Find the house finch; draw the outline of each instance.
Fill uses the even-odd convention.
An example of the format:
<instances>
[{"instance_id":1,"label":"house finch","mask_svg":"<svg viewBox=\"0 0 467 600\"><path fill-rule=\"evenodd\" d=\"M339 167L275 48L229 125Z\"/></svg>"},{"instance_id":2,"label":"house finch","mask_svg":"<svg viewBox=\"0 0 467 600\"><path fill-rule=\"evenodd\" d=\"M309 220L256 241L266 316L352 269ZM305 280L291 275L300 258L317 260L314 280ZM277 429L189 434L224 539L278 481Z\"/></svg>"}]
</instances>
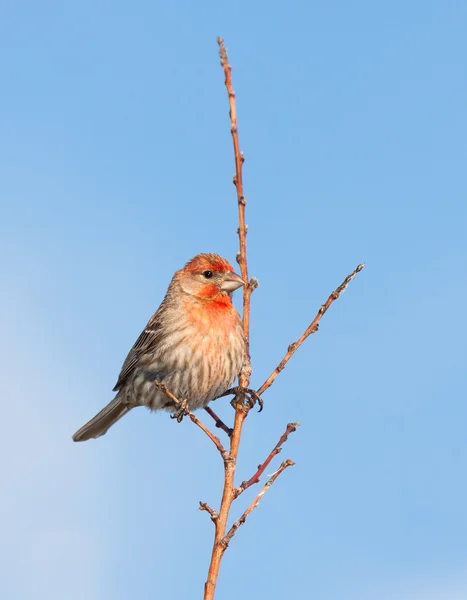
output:
<instances>
[{"instance_id":1,"label":"house finch","mask_svg":"<svg viewBox=\"0 0 467 600\"><path fill-rule=\"evenodd\" d=\"M198 254L186 264L184 268L176 272L169 286L165 297L157 311L151 318L127 356L114 389L118 393L111 402L73 435L73 441L83 441L104 435L113 424L135 406L146 406L151 410L175 411L174 403L153 383L160 380L178 399L186 399L189 409L202 408L230 387L238 375L245 361L249 361L240 317L232 302L232 291L245 284L227 260L215 254Z\"/></svg>"}]
</instances>

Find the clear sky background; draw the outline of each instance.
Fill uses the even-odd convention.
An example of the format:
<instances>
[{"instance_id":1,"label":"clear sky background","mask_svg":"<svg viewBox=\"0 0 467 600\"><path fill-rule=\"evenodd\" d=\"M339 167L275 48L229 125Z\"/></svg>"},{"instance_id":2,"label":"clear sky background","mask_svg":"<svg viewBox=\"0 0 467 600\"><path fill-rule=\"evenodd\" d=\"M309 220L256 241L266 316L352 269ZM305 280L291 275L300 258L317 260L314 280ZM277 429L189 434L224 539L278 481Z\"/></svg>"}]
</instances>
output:
<instances>
[{"instance_id":1,"label":"clear sky background","mask_svg":"<svg viewBox=\"0 0 467 600\"><path fill-rule=\"evenodd\" d=\"M227 100L217 53L216 35L225 37L234 71L248 211L250 272L261 281L252 303L253 385L259 386L330 293L360 261L367 266L323 319L319 333L308 340L264 398L265 410L248 418L238 468L238 482L250 476L274 445L289 420L302 423L268 473L288 456L297 464L283 474L232 542L221 568L218 600L249 598L335 600L459 600L467 598L467 483L466 318L467 5L459 0L377 2L356 0L278 2L138 1L29 2L5 0L0 8L0 203L0 349L2 381L0 596L6 600L137 600L202 598L214 530L208 516L197 509L199 499L218 507L223 473L220 459L206 437L187 420L178 426L165 415L135 410L100 440L73 445L70 435L109 400L123 359L163 296L173 272L199 251L216 251L233 261L237 250L235 189ZM238 500L232 516L237 518L258 487ZM229 422L232 410L225 400L214 406Z\"/></svg>"}]
</instances>

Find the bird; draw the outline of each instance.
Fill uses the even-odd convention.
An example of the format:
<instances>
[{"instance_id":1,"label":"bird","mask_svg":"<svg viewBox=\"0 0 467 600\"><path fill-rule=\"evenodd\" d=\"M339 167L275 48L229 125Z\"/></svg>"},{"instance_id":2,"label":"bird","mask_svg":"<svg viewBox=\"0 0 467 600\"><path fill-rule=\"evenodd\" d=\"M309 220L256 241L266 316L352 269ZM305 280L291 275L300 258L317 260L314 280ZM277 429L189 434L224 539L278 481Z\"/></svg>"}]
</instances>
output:
<instances>
[{"instance_id":1,"label":"bird","mask_svg":"<svg viewBox=\"0 0 467 600\"><path fill-rule=\"evenodd\" d=\"M251 369L249 355L243 329L242 320L232 301L232 293L246 283L225 258L213 253L202 253L196 255L174 274L162 303L150 319L126 357L113 390L116 394L114 399L72 436L73 441L79 442L102 436L120 419L136 406L147 406L151 411L164 410L175 413L178 407L154 382L160 382L177 398L184 401L185 408L192 410L206 407L209 402L220 396L229 389L245 365Z\"/></svg>"}]
</instances>

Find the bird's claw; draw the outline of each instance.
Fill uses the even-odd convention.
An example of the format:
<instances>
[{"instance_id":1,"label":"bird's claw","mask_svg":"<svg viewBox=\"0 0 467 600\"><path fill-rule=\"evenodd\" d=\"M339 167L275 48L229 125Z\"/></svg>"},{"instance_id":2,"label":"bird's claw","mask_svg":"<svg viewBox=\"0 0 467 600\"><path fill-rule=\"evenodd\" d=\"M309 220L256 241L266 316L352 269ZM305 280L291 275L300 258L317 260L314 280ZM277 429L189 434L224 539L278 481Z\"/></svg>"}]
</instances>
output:
<instances>
[{"instance_id":1,"label":"bird's claw","mask_svg":"<svg viewBox=\"0 0 467 600\"><path fill-rule=\"evenodd\" d=\"M247 399L247 403L250 409L254 407L257 402L259 406L258 412L263 411L264 403L262 399L255 390L248 388L244 388L240 386L236 386L238 387L231 388L224 393L223 396L231 394L236 394L234 395L242 394ZM235 408L235 397L231 403Z\"/></svg>"},{"instance_id":2,"label":"bird's claw","mask_svg":"<svg viewBox=\"0 0 467 600\"><path fill-rule=\"evenodd\" d=\"M176 411L171 415L170 416L171 419L176 419L178 423L181 423L184 417L188 414L189 410L189 406L188 401L187 399L183 399L177 407Z\"/></svg>"},{"instance_id":3,"label":"bird's claw","mask_svg":"<svg viewBox=\"0 0 467 600\"><path fill-rule=\"evenodd\" d=\"M246 391L248 392L249 396L249 402L252 408L254 407L257 402L259 406L259 408L258 412L262 411L264 407L264 403L262 399L257 393L256 391L251 389L247 389Z\"/></svg>"}]
</instances>

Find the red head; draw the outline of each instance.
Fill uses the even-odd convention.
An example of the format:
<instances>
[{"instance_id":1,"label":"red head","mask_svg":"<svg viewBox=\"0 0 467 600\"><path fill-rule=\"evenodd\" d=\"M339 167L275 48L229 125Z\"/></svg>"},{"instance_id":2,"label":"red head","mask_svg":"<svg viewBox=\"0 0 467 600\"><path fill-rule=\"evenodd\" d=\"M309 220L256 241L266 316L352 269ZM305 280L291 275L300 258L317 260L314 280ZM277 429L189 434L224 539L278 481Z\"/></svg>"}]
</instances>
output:
<instances>
[{"instance_id":1,"label":"red head","mask_svg":"<svg viewBox=\"0 0 467 600\"><path fill-rule=\"evenodd\" d=\"M201 253L192 258L185 266L182 271L186 273L201 273L205 270L211 270L218 273L233 273L234 270L231 264L224 258L216 254L210 253Z\"/></svg>"},{"instance_id":2,"label":"red head","mask_svg":"<svg viewBox=\"0 0 467 600\"><path fill-rule=\"evenodd\" d=\"M183 269L177 272L176 276L180 283L183 291L191 296L204 303L209 302L213 302L219 304L231 305L231 295L234 290L244 285L244 281L235 273L231 264L224 258L216 254L210 253L205 253L197 255L188 262Z\"/></svg>"}]
</instances>

